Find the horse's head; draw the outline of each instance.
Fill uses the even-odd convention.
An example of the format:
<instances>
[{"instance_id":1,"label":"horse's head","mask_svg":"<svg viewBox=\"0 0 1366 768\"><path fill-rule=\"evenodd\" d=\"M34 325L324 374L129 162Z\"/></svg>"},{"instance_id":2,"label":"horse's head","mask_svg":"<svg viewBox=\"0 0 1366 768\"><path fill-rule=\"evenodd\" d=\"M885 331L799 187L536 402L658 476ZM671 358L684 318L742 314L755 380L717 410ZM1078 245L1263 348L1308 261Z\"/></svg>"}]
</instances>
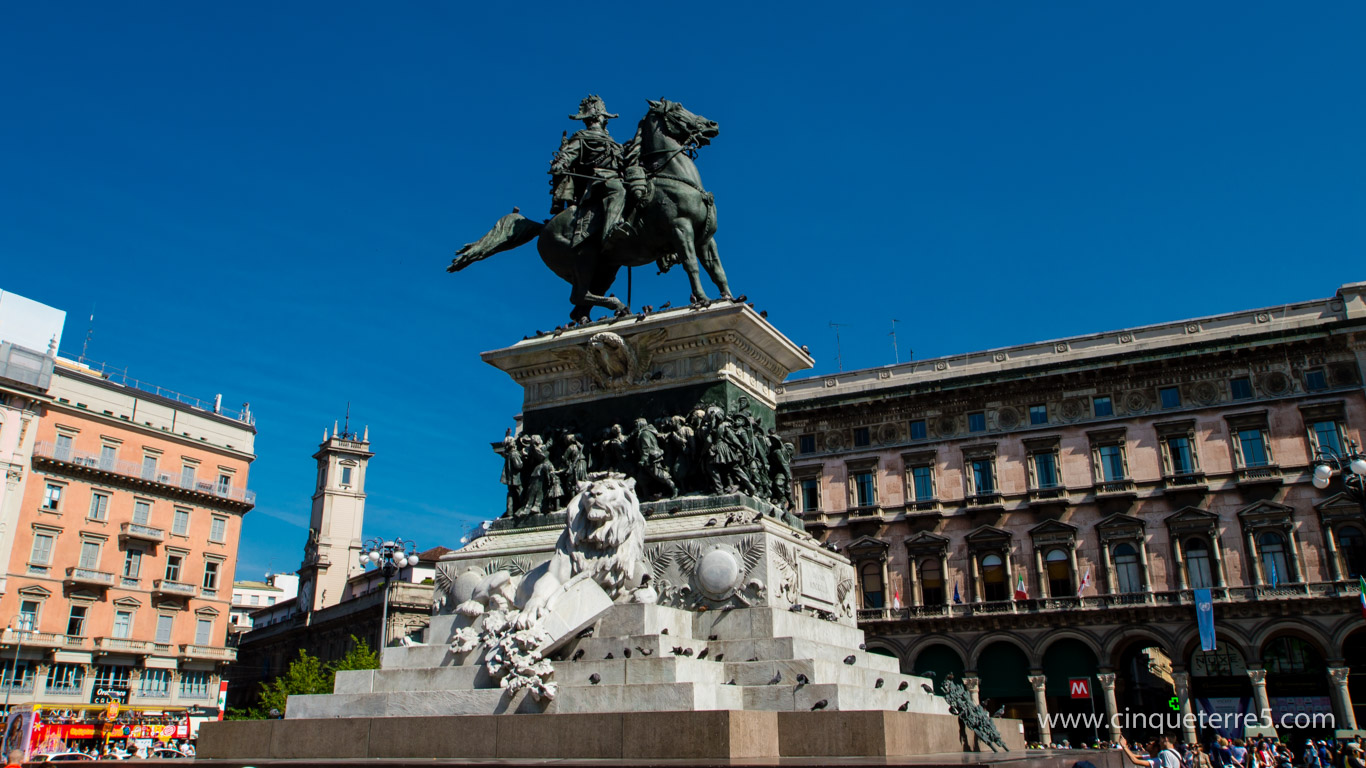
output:
<instances>
[{"instance_id":1,"label":"horse's head","mask_svg":"<svg viewBox=\"0 0 1366 768\"><path fill-rule=\"evenodd\" d=\"M653 116L657 118L662 131L671 138L685 146L704 146L719 134L719 127L716 122L690 112L679 103L662 99L658 101L649 101L649 110L646 117Z\"/></svg>"}]
</instances>

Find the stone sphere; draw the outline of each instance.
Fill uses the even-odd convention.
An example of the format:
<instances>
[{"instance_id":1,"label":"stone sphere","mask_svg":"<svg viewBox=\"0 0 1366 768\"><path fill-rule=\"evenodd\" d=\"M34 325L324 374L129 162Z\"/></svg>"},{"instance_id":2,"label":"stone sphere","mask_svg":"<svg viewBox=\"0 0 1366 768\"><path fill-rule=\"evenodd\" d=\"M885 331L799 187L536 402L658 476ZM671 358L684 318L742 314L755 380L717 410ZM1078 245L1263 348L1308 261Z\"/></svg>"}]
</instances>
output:
<instances>
[{"instance_id":1,"label":"stone sphere","mask_svg":"<svg viewBox=\"0 0 1366 768\"><path fill-rule=\"evenodd\" d=\"M740 575L739 563L732 553L723 549L716 549L703 556L698 567L699 582L703 590L710 595L726 595L734 589Z\"/></svg>"},{"instance_id":2,"label":"stone sphere","mask_svg":"<svg viewBox=\"0 0 1366 768\"><path fill-rule=\"evenodd\" d=\"M453 606L471 599L476 588L482 580L484 575L481 571L470 569L460 574L454 581L450 589Z\"/></svg>"}]
</instances>

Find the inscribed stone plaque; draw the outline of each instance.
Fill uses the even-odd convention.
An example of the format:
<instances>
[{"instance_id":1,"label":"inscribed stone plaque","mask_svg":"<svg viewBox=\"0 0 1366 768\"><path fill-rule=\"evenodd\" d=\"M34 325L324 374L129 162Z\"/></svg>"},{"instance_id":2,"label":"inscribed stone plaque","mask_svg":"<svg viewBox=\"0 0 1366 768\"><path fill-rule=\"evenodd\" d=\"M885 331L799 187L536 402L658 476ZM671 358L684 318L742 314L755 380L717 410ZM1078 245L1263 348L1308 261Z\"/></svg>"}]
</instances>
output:
<instances>
[{"instance_id":1,"label":"inscribed stone plaque","mask_svg":"<svg viewBox=\"0 0 1366 768\"><path fill-rule=\"evenodd\" d=\"M803 557L800 561L802 595L804 599L820 602L829 605L836 605L837 601L833 568L828 565Z\"/></svg>"}]
</instances>

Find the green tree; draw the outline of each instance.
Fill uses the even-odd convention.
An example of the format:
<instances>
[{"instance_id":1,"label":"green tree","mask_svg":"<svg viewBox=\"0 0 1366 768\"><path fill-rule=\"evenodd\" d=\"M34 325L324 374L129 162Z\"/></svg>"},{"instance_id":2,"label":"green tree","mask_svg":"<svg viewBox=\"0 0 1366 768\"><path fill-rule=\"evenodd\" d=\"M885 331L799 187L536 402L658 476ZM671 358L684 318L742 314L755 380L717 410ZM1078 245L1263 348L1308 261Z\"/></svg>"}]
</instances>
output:
<instances>
[{"instance_id":1,"label":"green tree","mask_svg":"<svg viewBox=\"0 0 1366 768\"><path fill-rule=\"evenodd\" d=\"M302 649L284 674L269 681L261 683L255 704L244 709L232 709L228 711L227 719L265 719L271 716L271 711L275 710L282 715L286 710L289 695L326 694L333 692L336 671L376 669L380 666L378 654L363 640L356 638L353 634L351 650L340 660L325 664Z\"/></svg>"}]
</instances>

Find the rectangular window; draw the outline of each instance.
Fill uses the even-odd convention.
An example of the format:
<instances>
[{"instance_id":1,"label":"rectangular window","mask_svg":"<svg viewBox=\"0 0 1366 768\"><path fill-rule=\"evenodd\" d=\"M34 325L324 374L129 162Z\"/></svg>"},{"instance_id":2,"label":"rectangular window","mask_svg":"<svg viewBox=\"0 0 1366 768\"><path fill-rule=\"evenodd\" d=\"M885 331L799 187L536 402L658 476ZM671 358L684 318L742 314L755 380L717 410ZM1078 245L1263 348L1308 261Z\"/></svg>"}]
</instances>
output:
<instances>
[{"instance_id":1,"label":"rectangular window","mask_svg":"<svg viewBox=\"0 0 1366 768\"><path fill-rule=\"evenodd\" d=\"M102 493L92 493L88 517L93 520L102 521L107 520L108 510L109 496Z\"/></svg>"},{"instance_id":2,"label":"rectangular window","mask_svg":"<svg viewBox=\"0 0 1366 768\"><path fill-rule=\"evenodd\" d=\"M208 698L211 686L211 677L209 672L201 671L182 671L180 679L180 696L184 698Z\"/></svg>"},{"instance_id":3,"label":"rectangular window","mask_svg":"<svg viewBox=\"0 0 1366 768\"><path fill-rule=\"evenodd\" d=\"M969 432L982 432L986 430L986 424L985 413L981 412L977 412L968 414L968 428Z\"/></svg>"},{"instance_id":4,"label":"rectangular window","mask_svg":"<svg viewBox=\"0 0 1366 768\"><path fill-rule=\"evenodd\" d=\"M174 616L170 614L159 614L158 616L156 629L155 642L161 644L170 644L174 622Z\"/></svg>"},{"instance_id":5,"label":"rectangular window","mask_svg":"<svg viewBox=\"0 0 1366 768\"><path fill-rule=\"evenodd\" d=\"M87 606L73 605L70 610L66 634L72 636L84 636L85 623L87 612Z\"/></svg>"},{"instance_id":6,"label":"rectangular window","mask_svg":"<svg viewBox=\"0 0 1366 768\"><path fill-rule=\"evenodd\" d=\"M1312 428L1317 448L1323 451L1329 451L1338 456L1343 456L1339 427L1337 421L1320 421L1313 423Z\"/></svg>"},{"instance_id":7,"label":"rectangular window","mask_svg":"<svg viewBox=\"0 0 1366 768\"><path fill-rule=\"evenodd\" d=\"M819 480L816 478L806 478L801 481L801 494L802 508L804 512L817 512L820 508L820 503Z\"/></svg>"},{"instance_id":8,"label":"rectangular window","mask_svg":"<svg viewBox=\"0 0 1366 768\"><path fill-rule=\"evenodd\" d=\"M220 474L218 478L217 489L218 494L223 495L227 495L231 487L232 481L231 475L227 474Z\"/></svg>"},{"instance_id":9,"label":"rectangular window","mask_svg":"<svg viewBox=\"0 0 1366 768\"><path fill-rule=\"evenodd\" d=\"M259 605L259 595L254 594L250 596L250 605Z\"/></svg>"},{"instance_id":10,"label":"rectangular window","mask_svg":"<svg viewBox=\"0 0 1366 768\"><path fill-rule=\"evenodd\" d=\"M861 507L872 506L876 504L875 481L873 471L863 471L854 474L856 498L856 506Z\"/></svg>"},{"instance_id":11,"label":"rectangular window","mask_svg":"<svg viewBox=\"0 0 1366 768\"><path fill-rule=\"evenodd\" d=\"M276 605L276 596L268 596L266 605L271 606Z\"/></svg>"},{"instance_id":12,"label":"rectangular window","mask_svg":"<svg viewBox=\"0 0 1366 768\"><path fill-rule=\"evenodd\" d=\"M205 567L202 584L202 587L207 590L216 590L218 580L220 564L215 561L209 561L205 563Z\"/></svg>"},{"instance_id":13,"label":"rectangular window","mask_svg":"<svg viewBox=\"0 0 1366 768\"><path fill-rule=\"evenodd\" d=\"M915 501L922 501L933 500L935 496L933 465L920 465L912 468L912 488Z\"/></svg>"},{"instance_id":14,"label":"rectangular window","mask_svg":"<svg viewBox=\"0 0 1366 768\"><path fill-rule=\"evenodd\" d=\"M126 666L105 664L101 664L96 667L95 689L124 691L129 690L130 668Z\"/></svg>"},{"instance_id":15,"label":"rectangular window","mask_svg":"<svg viewBox=\"0 0 1366 768\"><path fill-rule=\"evenodd\" d=\"M1170 465L1172 475L1186 475L1194 472L1194 465L1189 436L1178 435L1165 438Z\"/></svg>"},{"instance_id":16,"label":"rectangular window","mask_svg":"<svg viewBox=\"0 0 1366 768\"><path fill-rule=\"evenodd\" d=\"M1259 467L1269 465L1269 459L1262 430L1258 428L1247 428L1238 430L1237 434L1243 467Z\"/></svg>"},{"instance_id":17,"label":"rectangular window","mask_svg":"<svg viewBox=\"0 0 1366 768\"><path fill-rule=\"evenodd\" d=\"M32 691L35 670L34 665L27 661L13 662L0 666L0 689L8 692L12 690L17 693L27 693Z\"/></svg>"},{"instance_id":18,"label":"rectangular window","mask_svg":"<svg viewBox=\"0 0 1366 768\"><path fill-rule=\"evenodd\" d=\"M343 486L347 486L351 485L353 467L346 466L342 468L342 474L341 483Z\"/></svg>"},{"instance_id":19,"label":"rectangular window","mask_svg":"<svg viewBox=\"0 0 1366 768\"><path fill-rule=\"evenodd\" d=\"M1124 479L1126 476L1122 446L1117 444L1111 444L1098 447L1099 467L1102 481L1111 482Z\"/></svg>"},{"instance_id":20,"label":"rectangular window","mask_svg":"<svg viewBox=\"0 0 1366 768\"><path fill-rule=\"evenodd\" d=\"M189 489L194 489L195 485L195 466L186 464L182 468L180 484L182 488Z\"/></svg>"},{"instance_id":21,"label":"rectangular window","mask_svg":"<svg viewBox=\"0 0 1366 768\"><path fill-rule=\"evenodd\" d=\"M83 541L81 551L79 562L79 566L84 569L94 570L98 569L101 545L97 542L91 541Z\"/></svg>"},{"instance_id":22,"label":"rectangular window","mask_svg":"<svg viewBox=\"0 0 1366 768\"><path fill-rule=\"evenodd\" d=\"M169 694L170 670L164 669L142 669L138 686L138 696L143 697L164 697Z\"/></svg>"},{"instance_id":23,"label":"rectangular window","mask_svg":"<svg viewBox=\"0 0 1366 768\"><path fill-rule=\"evenodd\" d=\"M1230 380L1230 395L1233 400L1243 400L1253 398L1253 391L1250 378L1246 377L1238 377Z\"/></svg>"},{"instance_id":24,"label":"rectangular window","mask_svg":"<svg viewBox=\"0 0 1366 768\"><path fill-rule=\"evenodd\" d=\"M58 434L55 439L55 458L64 461L71 461L73 449L73 439L70 435L64 434Z\"/></svg>"},{"instance_id":25,"label":"rectangular window","mask_svg":"<svg viewBox=\"0 0 1366 768\"><path fill-rule=\"evenodd\" d=\"M175 582L179 582L180 578L182 559L180 555L171 554L167 556L167 563L164 578L164 580Z\"/></svg>"},{"instance_id":26,"label":"rectangular window","mask_svg":"<svg viewBox=\"0 0 1366 768\"><path fill-rule=\"evenodd\" d=\"M1327 389L1326 379L1324 370L1320 368L1307 371L1304 374L1305 390L1312 392Z\"/></svg>"},{"instance_id":27,"label":"rectangular window","mask_svg":"<svg viewBox=\"0 0 1366 768\"><path fill-rule=\"evenodd\" d=\"M994 460L990 458L980 458L971 461L971 469L974 495L992 494L996 492L994 476Z\"/></svg>"},{"instance_id":28,"label":"rectangular window","mask_svg":"<svg viewBox=\"0 0 1366 768\"><path fill-rule=\"evenodd\" d=\"M178 535L184 536L188 534L188 529L190 521L190 511L182 509L174 509L172 533Z\"/></svg>"},{"instance_id":29,"label":"rectangular window","mask_svg":"<svg viewBox=\"0 0 1366 768\"><path fill-rule=\"evenodd\" d=\"M83 665L78 663L56 663L49 667L46 683L47 692L68 695L80 693L83 685L84 671Z\"/></svg>"},{"instance_id":30,"label":"rectangular window","mask_svg":"<svg viewBox=\"0 0 1366 768\"><path fill-rule=\"evenodd\" d=\"M1040 425L1048 423L1048 414L1046 404L1031 405L1029 411L1030 425Z\"/></svg>"},{"instance_id":31,"label":"rectangular window","mask_svg":"<svg viewBox=\"0 0 1366 768\"><path fill-rule=\"evenodd\" d=\"M44 500L42 508L46 510L58 510L60 507L60 503L63 490L63 486L50 483L46 485Z\"/></svg>"},{"instance_id":32,"label":"rectangular window","mask_svg":"<svg viewBox=\"0 0 1366 768\"><path fill-rule=\"evenodd\" d=\"M108 471L115 469L117 460L117 450L116 446L110 445L102 445L99 462L99 468Z\"/></svg>"},{"instance_id":33,"label":"rectangular window","mask_svg":"<svg viewBox=\"0 0 1366 768\"><path fill-rule=\"evenodd\" d=\"M913 440L923 440L927 438L927 430L926 421L921 419L911 421L909 426L910 432L910 438Z\"/></svg>"},{"instance_id":34,"label":"rectangular window","mask_svg":"<svg viewBox=\"0 0 1366 768\"><path fill-rule=\"evenodd\" d=\"M133 614L131 610L116 610L115 615L112 633L113 637L117 639L126 639L131 637L132 623Z\"/></svg>"},{"instance_id":35,"label":"rectangular window","mask_svg":"<svg viewBox=\"0 0 1366 768\"><path fill-rule=\"evenodd\" d=\"M854 447L867 447L870 443L870 433L868 427L858 427L853 430L853 443Z\"/></svg>"},{"instance_id":36,"label":"rectangular window","mask_svg":"<svg viewBox=\"0 0 1366 768\"><path fill-rule=\"evenodd\" d=\"M213 542L220 543L225 542L227 519L219 516L214 516L212 519L209 541Z\"/></svg>"},{"instance_id":37,"label":"rectangular window","mask_svg":"<svg viewBox=\"0 0 1366 768\"><path fill-rule=\"evenodd\" d=\"M133 516L133 523L144 526L149 524L151 508L151 502L140 500L135 500Z\"/></svg>"},{"instance_id":38,"label":"rectangular window","mask_svg":"<svg viewBox=\"0 0 1366 768\"><path fill-rule=\"evenodd\" d=\"M814 434L804 434L799 436L799 452L803 454L809 454L816 452L816 439Z\"/></svg>"},{"instance_id":39,"label":"rectangular window","mask_svg":"<svg viewBox=\"0 0 1366 768\"><path fill-rule=\"evenodd\" d=\"M129 549L126 553L123 571L123 577L127 579L135 580L139 578L140 574L140 568L143 555L142 551L138 549Z\"/></svg>"},{"instance_id":40,"label":"rectangular window","mask_svg":"<svg viewBox=\"0 0 1366 768\"><path fill-rule=\"evenodd\" d=\"M30 600L21 600L19 622L17 629L27 631L32 631L36 630L38 623L38 617L39 605L38 601Z\"/></svg>"},{"instance_id":41,"label":"rectangular window","mask_svg":"<svg viewBox=\"0 0 1366 768\"><path fill-rule=\"evenodd\" d=\"M1159 388L1159 396L1162 409L1170 409L1180 407L1181 403L1180 391L1178 387L1174 386Z\"/></svg>"},{"instance_id":42,"label":"rectangular window","mask_svg":"<svg viewBox=\"0 0 1366 768\"><path fill-rule=\"evenodd\" d=\"M155 456L149 455L144 455L142 463L142 468L141 477L145 480L155 480L157 460Z\"/></svg>"},{"instance_id":43,"label":"rectangular window","mask_svg":"<svg viewBox=\"0 0 1366 768\"><path fill-rule=\"evenodd\" d=\"M1041 489L1053 489L1059 486L1057 455L1054 451L1042 451L1032 454L1034 460L1036 488Z\"/></svg>"},{"instance_id":44,"label":"rectangular window","mask_svg":"<svg viewBox=\"0 0 1366 768\"><path fill-rule=\"evenodd\" d=\"M1097 396L1093 398L1093 412L1096 418L1105 417L1113 416L1113 406L1110 396Z\"/></svg>"},{"instance_id":45,"label":"rectangular window","mask_svg":"<svg viewBox=\"0 0 1366 768\"><path fill-rule=\"evenodd\" d=\"M211 619L202 618L198 618L196 624L195 644L203 646L211 645L212 640L212 633L213 623Z\"/></svg>"},{"instance_id":46,"label":"rectangular window","mask_svg":"<svg viewBox=\"0 0 1366 768\"><path fill-rule=\"evenodd\" d=\"M30 558L30 562L39 565L50 565L55 536L51 534L43 533L37 533L34 538L33 546Z\"/></svg>"}]
</instances>

